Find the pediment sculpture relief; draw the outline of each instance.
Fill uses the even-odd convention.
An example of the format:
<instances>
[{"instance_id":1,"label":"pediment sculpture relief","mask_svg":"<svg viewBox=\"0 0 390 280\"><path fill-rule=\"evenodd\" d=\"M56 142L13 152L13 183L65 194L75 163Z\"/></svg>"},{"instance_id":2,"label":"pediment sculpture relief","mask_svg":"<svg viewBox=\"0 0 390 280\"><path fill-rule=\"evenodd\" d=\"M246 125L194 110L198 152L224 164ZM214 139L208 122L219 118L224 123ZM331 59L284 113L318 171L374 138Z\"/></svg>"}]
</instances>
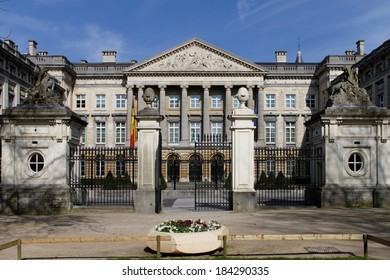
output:
<instances>
[{"instance_id":1,"label":"pediment sculpture relief","mask_svg":"<svg viewBox=\"0 0 390 280\"><path fill-rule=\"evenodd\" d=\"M241 70L244 68L239 66L239 64L217 55L200 48L194 48L182 51L160 61L155 64L150 66L148 70L155 70L159 71L168 70L184 70L217 71L237 70Z\"/></svg>"}]
</instances>

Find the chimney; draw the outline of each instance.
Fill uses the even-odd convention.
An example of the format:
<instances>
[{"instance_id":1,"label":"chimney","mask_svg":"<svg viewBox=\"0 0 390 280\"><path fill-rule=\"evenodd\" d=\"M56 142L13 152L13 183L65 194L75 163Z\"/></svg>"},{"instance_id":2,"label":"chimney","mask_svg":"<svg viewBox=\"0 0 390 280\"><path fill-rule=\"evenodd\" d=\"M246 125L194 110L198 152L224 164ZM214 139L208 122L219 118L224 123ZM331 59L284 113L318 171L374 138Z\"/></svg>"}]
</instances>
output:
<instances>
[{"instance_id":1,"label":"chimney","mask_svg":"<svg viewBox=\"0 0 390 280\"><path fill-rule=\"evenodd\" d=\"M102 51L102 62L116 62L116 58L117 52L115 51Z\"/></svg>"},{"instance_id":2,"label":"chimney","mask_svg":"<svg viewBox=\"0 0 390 280\"><path fill-rule=\"evenodd\" d=\"M5 42L9 47L16 51L18 51L18 47L12 40L8 39L6 39Z\"/></svg>"},{"instance_id":3,"label":"chimney","mask_svg":"<svg viewBox=\"0 0 390 280\"><path fill-rule=\"evenodd\" d=\"M279 63L286 63L287 61L287 51L275 51L276 62Z\"/></svg>"},{"instance_id":4,"label":"chimney","mask_svg":"<svg viewBox=\"0 0 390 280\"><path fill-rule=\"evenodd\" d=\"M29 40L28 43L29 41L29 49L28 54L31 56L35 56L37 53L37 44L38 44L37 42L33 40Z\"/></svg>"},{"instance_id":5,"label":"chimney","mask_svg":"<svg viewBox=\"0 0 390 280\"><path fill-rule=\"evenodd\" d=\"M364 40L360 40L356 42L357 48L357 55L359 55L364 56L365 54L364 45L365 41Z\"/></svg>"}]
</instances>

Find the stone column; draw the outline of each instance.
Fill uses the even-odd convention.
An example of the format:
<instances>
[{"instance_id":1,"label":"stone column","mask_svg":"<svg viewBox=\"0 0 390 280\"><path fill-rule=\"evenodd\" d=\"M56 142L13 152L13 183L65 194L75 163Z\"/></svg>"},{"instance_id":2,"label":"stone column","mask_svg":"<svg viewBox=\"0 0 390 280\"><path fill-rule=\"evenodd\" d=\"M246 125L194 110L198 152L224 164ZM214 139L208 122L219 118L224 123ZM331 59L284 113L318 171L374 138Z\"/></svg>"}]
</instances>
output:
<instances>
[{"instance_id":1,"label":"stone column","mask_svg":"<svg viewBox=\"0 0 390 280\"><path fill-rule=\"evenodd\" d=\"M158 187L160 178L160 168L159 147L160 121L161 122L163 118L156 109L151 107L154 97L154 92L152 88L147 88L144 93L143 98L147 104L146 108L138 112L136 119L138 123L137 129L138 133L138 187L134 195L134 211L140 213L155 213L156 209L156 187Z\"/></svg>"},{"instance_id":2,"label":"stone column","mask_svg":"<svg viewBox=\"0 0 390 280\"><path fill-rule=\"evenodd\" d=\"M252 109L253 107L254 109L253 102L253 90L254 86L250 84L248 85L247 86L248 91L249 95L249 98L247 102L248 102L248 108Z\"/></svg>"},{"instance_id":3,"label":"stone column","mask_svg":"<svg viewBox=\"0 0 390 280\"><path fill-rule=\"evenodd\" d=\"M258 90L257 103L257 112L258 116L257 121L257 146L264 147L265 145L265 139L264 120L264 86L262 85L258 85L259 91Z\"/></svg>"},{"instance_id":4,"label":"stone column","mask_svg":"<svg viewBox=\"0 0 390 280\"><path fill-rule=\"evenodd\" d=\"M144 107L143 97L142 99L143 93L144 85L137 85L138 90L137 99L137 111L139 112L143 110L145 106Z\"/></svg>"},{"instance_id":5,"label":"stone column","mask_svg":"<svg viewBox=\"0 0 390 280\"><path fill-rule=\"evenodd\" d=\"M249 94L247 88L241 87L238 92L238 98L240 102L240 107L234 110L230 118L232 122L232 127L231 127L233 139L232 138L233 152L232 174L233 196L233 210L244 211L254 210L256 207L256 192L254 189L254 128L253 121L256 117L253 110L245 106L245 102L247 102L249 98Z\"/></svg>"},{"instance_id":6,"label":"stone column","mask_svg":"<svg viewBox=\"0 0 390 280\"><path fill-rule=\"evenodd\" d=\"M232 97L231 90L233 86L231 85L225 85L226 92L225 93L225 109L224 107L225 113L225 126L224 133L228 134L227 135L227 139L230 143L231 139L231 133L228 133L229 130L231 126L231 122L229 118L227 117L231 114L232 106Z\"/></svg>"},{"instance_id":7,"label":"stone column","mask_svg":"<svg viewBox=\"0 0 390 280\"><path fill-rule=\"evenodd\" d=\"M185 146L189 144L189 137L188 118L188 106L187 93L188 85L183 84L181 87L182 91L181 96L181 132L181 140Z\"/></svg>"},{"instance_id":8,"label":"stone column","mask_svg":"<svg viewBox=\"0 0 390 280\"><path fill-rule=\"evenodd\" d=\"M203 134L209 134L211 133L210 128L210 109L209 90L210 86L208 85L203 85L204 92L203 97L203 125L202 123L203 130Z\"/></svg>"},{"instance_id":9,"label":"stone column","mask_svg":"<svg viewBox=\"0 0 390 280\"><path fill-rule=\"evenodd\" d=\"M166 93L166 87L168 87L164 84L160 84L158 85L160 90L159 95L159 107L160 115L165 115L166 113L166 103L165 99ZM161 127L162 141L162 145L165 146L167 145L167 128L166 121L164 118L161 122Z\"/></svg>"},{"instance_id":10,"label":"stone column","mask_svg":"<svg viewBox=\"0 0 390 280\"><path fill-rule=\"evenodd\" d=\"M133 84L128 84L126 85L127 101L127 112L126 117L127 121L126 126L127 124L126 137L126 146L130 146L130 141L131 133L130 128L131 130L131 122L133 103Z\"/></svg>"}]
</instances>

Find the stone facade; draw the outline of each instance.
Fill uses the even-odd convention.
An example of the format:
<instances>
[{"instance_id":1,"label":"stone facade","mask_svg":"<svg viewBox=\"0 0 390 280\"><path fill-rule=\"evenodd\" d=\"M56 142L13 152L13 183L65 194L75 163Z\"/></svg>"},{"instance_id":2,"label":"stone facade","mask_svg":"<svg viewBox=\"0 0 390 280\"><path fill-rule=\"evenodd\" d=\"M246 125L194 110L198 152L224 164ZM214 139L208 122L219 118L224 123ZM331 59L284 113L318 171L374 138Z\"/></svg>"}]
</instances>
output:
<instances>
[{"instance_id":1,"label":"stone facade","mask_svg":"<svg viewBox=\"0 0 390 280\"><path fill-rule=\"evenodd\" d=\"M186 161L193 155L193 144L202 134L210 134L220 138L225 135L231 139L229 116L238 103L235 96L240 87L246 87L251 95L247 104L258 116L254 133L255 137L255 146L303 146L311 142L304 125L305 120L325 106L327 98L326 91L332 80L340 74L344 68L352 66L364 56L360 41L356 52L349 51L342 55L326 56L322 62L304 63L300 59L293 63L288 62L286 51L276 51L276 62L252 62L198 39L192 39L144 61L116 62L116 51L103 51L101 63L71 62L63 55L50 55L46 52L38 52L36 41L30 41L28 55L20 54L13 42L2 42L0 66L2 70L0 77L2 108L12 107L25 97L25 92L31 80L34 64L44 68L57 79L59 85L64 89L65 105L84 118L88 125L81 138L81 142L87 146L107 146L111 147L129 145L130 141L129 127L132 107L136 107L136 114L143 109L145 105L141 97L145 88L150 86L157 94L157 98L153 105L165 118L161 123L163 142L163 160L173 156ZM9 104L9 96L18 91L11 89L10 83L21 93ZM181 170L181 181L188 181L188 173L183 166ZM16 70L11 71L8 65L16 65ZM21 78L26 79L22 84Z\"/></svg>"}]
</instances>

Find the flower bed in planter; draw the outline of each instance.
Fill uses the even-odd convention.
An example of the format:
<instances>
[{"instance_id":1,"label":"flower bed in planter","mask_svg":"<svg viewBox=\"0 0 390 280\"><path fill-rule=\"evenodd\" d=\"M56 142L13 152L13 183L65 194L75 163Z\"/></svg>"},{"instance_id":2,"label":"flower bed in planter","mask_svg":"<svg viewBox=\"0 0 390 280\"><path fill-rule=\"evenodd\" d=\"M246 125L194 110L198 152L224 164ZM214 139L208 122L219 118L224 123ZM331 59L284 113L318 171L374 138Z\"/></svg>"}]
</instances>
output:
<instances>
[{"instance_id":1,"label":"flower bed in planter","mask_svg":"<svg viewBox=\"0 0 390 280\"><path fill-rule=\"evenodd\" d=\"M161 241L161 253L178 254L196 254L210 252L218 249L222 247L222 240L218 240L218 235L227 235L228 231L226 227L214 221L205 221L198 219L200 220L173 220L167 221L158 225L149 232L148 236L171 236L171 241ZM157 250L157 245L155 241L148 241L146 246L155 251Z\"/></svg>"}]
</instances>

